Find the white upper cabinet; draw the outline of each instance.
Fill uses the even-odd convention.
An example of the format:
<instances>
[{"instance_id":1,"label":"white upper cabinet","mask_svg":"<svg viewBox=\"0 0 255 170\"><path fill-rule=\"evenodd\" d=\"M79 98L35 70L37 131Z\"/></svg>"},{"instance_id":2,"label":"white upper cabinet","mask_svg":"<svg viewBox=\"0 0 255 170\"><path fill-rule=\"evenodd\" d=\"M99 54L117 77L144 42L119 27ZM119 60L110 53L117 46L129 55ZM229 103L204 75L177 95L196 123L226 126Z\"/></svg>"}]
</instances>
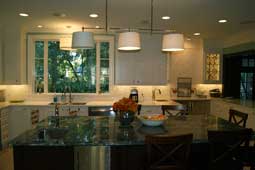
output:
<instances>
[{"instance_id":1,"label":"white upper cabinet","mask_svg":"<svg viewBox=\"0 0 255 170\"><path fill-rule=\"evenodd\" d=\"M19 27L11 26L5 26L3 29L3 40L2 38L3 47L2 51L3 57L3 65L2 63L3 69L3 84L23 84L25 81L25 72L26 64L25 55L22 54L25 50L25 39L21 32L20 28Z\"/></svg>"},{"instance_id":2,"label":"white upper cabinet","mask_svg":"<svg viewBox=\"0 0 255 170\"><path fill-rule=\"evenodd\" d=\"M3 53L2 46L3 48L2 37L3 39L2 32L2 28L0 25L0 84L3 84Z\"/></svg>"},{"instance_id":3,"label":"white upper cabinet","mask_svg":"<svg viewBox=\"0 0 255 170\"><path fill-rule=\"evenodd\" d=\"M115 84L118 85L167 85L167 54L161 51L162 42L162 35L141 34L141 51L129 51L131 52L116 51L115 62ZM116 42L116 46L119 44Z\"/></svg>"},{"instance_id":4,"label":"white upper cabinet","mask_svg":"<svg viewBox=\"0 0 255 170\"><path fill-rule=\"evenodd\" d=\"M219 40L210 40L206 39L203 41L204 59L204 66L203 71L204 69L204 76L203 74L204 79L204 83L217 84L222 82L222 71L223 63L222 65L223 55L223 42Z\"/></svg>"}]
</instances>

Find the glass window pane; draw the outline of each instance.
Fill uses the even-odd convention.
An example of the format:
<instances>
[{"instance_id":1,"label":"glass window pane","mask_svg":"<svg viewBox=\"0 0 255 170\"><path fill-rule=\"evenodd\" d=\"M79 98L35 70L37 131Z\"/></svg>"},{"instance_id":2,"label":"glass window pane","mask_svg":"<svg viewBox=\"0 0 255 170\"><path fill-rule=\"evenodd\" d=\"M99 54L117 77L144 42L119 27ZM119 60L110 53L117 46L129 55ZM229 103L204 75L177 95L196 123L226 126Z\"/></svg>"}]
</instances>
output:
<instances>
[{"instance_id":1,"label":"glass window pane","mask_svg":"<svg viewBox=\"0 0 255 170\"><path fill-rule=\"evenodd\" d=\"M55 92L59 93L63 92L67 89L71 89L72 93L96 93L96 49L81 50L73 51L69 51L59 50L59 41L49 41L48 46L48 92Z\"/></svg>"},{"instance_id":2,"label":"glass window pane","mask_svg":"<svg viewBox=\"0 0 255 170\"><path fill-rule=\"evenodd\" d=\"M109 92L109 42L101 42L100 45L100 91L101 93L105 93Z\"/></svg>"},{"instance_id":3,"label":"glass window pane","mask_svg":"<svg viewBox=\"0 0 255 170\"><path fill-rule=\"evenodd\" d=\"M35 44L35 78L34 82L35 84L34 88L35 87L34 91L37 93L43 93L44 91L44 42L42 41L36 41Z\"/></svg>"},{"instance_id":4,"label":"glass window pane","mask_svg":"<svg viewBox=\"0 0 255 170\"><path fill-rule=\"evenodd\" d=\"M248 67L248 59L242 59L242 66L244 67Z\"/></svg>"},{"instance_id":5,"label":"glass window pane","mask_svg":"<svg viewBox=\"0 0 255 170\"><path fill-rule=\"evenodd\" d=\"M249 59L249 67L254 67L255 65L255 59Z\"/></svg>"}]
</instances>

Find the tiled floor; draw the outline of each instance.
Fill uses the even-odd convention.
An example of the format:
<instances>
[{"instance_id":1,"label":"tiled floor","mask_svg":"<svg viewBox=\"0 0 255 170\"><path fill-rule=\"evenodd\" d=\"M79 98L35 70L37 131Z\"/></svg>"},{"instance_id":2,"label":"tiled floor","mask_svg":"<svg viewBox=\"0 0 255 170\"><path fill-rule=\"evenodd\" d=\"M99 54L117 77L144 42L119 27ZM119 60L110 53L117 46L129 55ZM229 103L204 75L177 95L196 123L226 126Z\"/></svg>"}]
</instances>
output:
<instances>
[{"instance_id":1,"label":"tiled floor","mask_svg":"<svg viewBox=\"0 0 255 170\"><path fill-rule=\"evenodd\" d=\"M0 170L14 170L13 163L13 156L12 152L13 153L11 148L7 149L6 149L2 151L0 151Z\"/></svg>"}]
</instances>

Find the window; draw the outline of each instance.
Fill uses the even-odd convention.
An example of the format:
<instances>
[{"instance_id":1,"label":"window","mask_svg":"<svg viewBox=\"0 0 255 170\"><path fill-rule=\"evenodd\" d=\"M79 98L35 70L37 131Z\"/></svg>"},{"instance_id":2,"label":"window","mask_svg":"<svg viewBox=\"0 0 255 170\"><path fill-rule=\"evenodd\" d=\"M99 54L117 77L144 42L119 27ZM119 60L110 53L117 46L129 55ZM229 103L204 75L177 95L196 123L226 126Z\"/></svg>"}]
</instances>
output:
<instances>
[{"instance_id":1,"label":"window","mask_svg":"<svg viewBox=\"0 0 255 170\"><path fill-rule=\"evenodd\" d=\"M254 73L241 72L240 87L240 98L243 99L252 99L253 97L253 93Z\"/></svg>"},{"instance_id":2,"label":"window","mask_svg":"<svg viewBox=\"0 0 255 170\"><path fill-rule=\"evenodd\" d=\"M55 39L45 36L40 37L39 35L35 36L31 35L30 41L32 50L30 58L33 60L32 65L32 74L31 83L33 86L33 93L59 93L66 92L70 90L74 93L109 93L112 82L112 77L113 40L113 36L103 36L95 38L95 47L92 49L88 49L84 50L80 49L73 51L67 51L59 49L59 36L54 36Z\"/></svg>"},{"instance_id":3,"label":"window","mask_svg":"<svg viewBox=\"0 0 255 170\"><path fill-rule=\"evenodd\" d=\"M240 98L243 99L253 99L254 97L255 75L255 59L252 54L251 56L244 56L241 60L241 64L240 81Z\"/></svg>"}]
</instances>

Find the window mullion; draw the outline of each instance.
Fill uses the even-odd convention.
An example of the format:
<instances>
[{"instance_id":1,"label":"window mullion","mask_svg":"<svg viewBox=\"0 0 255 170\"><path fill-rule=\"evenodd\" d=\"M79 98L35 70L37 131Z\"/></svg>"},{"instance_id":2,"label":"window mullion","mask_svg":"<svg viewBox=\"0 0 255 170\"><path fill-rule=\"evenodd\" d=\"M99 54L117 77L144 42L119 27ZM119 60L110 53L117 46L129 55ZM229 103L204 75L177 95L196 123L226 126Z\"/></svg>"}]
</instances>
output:
<instances>
[{"instance_id":1,"label":"window mullion","mask_svg":"<svg viewBox=\"0 0 255 170\"><path fill-rule=\"evenodd\" d=\"M44 48L44 92L47 93L48 93L48 41L43 42L45 43Z\"/></svg>"},{"instance_id":2,"label":"window mullion","mask_svg":"<svg viewBox=\"0 0 255 170\"><path fill-rule=\"evenodd\" d=\"M100 89L100 42L97 42L96 45L96 93L99 93Z\"/></svg>"}]
</instances>

